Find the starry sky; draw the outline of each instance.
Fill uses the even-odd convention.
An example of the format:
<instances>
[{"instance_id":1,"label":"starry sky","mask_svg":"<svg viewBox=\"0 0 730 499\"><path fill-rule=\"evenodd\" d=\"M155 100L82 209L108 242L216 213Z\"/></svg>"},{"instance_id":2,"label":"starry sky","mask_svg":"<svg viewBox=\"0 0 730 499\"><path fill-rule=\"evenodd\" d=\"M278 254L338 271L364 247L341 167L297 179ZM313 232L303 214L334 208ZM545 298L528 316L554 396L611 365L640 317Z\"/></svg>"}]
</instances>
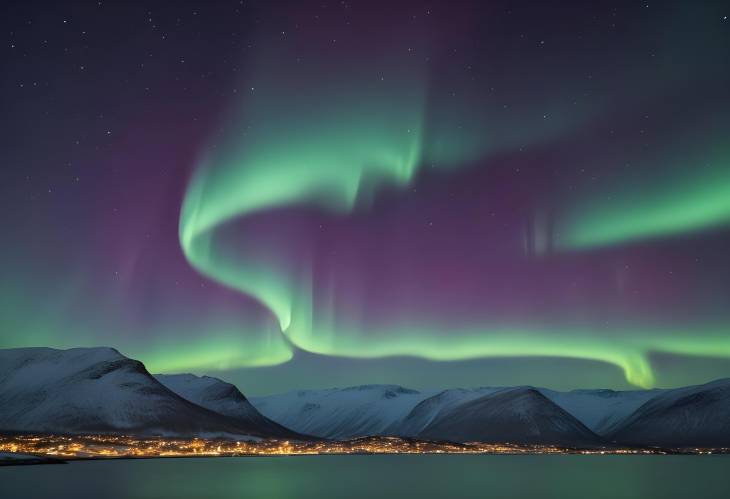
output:
<instances>
[{"instance_id":1,"label":"starry sky","mask_svg":"<svg viewBox=\"0 0 730 499\"><path fill-rule=\"evenodd\" d=\"M0 186L0 347L108 345L144 362L152 372L207 372L237 383L246 394L367 383L397 383L416 388L527 384L557 388L678 386L730 375L730 7L722 1L545 2L541 1L107 1L11 1L3 4L0 85L2 182Z\"/></svg>"}]
</instances>

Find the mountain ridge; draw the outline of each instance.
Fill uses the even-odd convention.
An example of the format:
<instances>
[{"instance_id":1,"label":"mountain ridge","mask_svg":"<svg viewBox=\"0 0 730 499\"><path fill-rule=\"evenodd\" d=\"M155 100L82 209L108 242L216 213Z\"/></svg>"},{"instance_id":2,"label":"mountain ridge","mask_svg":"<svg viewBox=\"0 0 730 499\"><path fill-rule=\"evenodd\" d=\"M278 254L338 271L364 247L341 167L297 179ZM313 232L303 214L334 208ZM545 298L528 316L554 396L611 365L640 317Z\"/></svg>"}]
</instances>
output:
<instances>
[{"instance_id":1,"label":"mountain ridge","mask_svg":"<svg viewBox=\"0 0 730 499\"><path fill-rule=\"evenodd\" d=\"M700 385L689 386L665 391L645 403L625 419L612 427L609 437L614 442L624 444L634 444L639 441L643 445L666 446L730 446L730 378L724 378Z\"/></svg>"},{"instance_id":2,"label":"mountain ridge","mask_svg":"<svg viewBox=\"0 0 730 499\"><path fill-rule=\"evenodd\" d=\"M401 417L391 417L389 424L368 428L375 435L413 438L426 437L421 432L444 412L454 407L487 394L519 388L532 388L566 412L608 444L621 444L644 445L640 435L628 440L617 434L617 429L641 408L657 397L714 384L730 384L730 379L722 379L702 385L667 389L636 390L580 389L560 391L537 387L504 387L454 388L443 390L428 390L418 391L394 385L362 385L358 387L334 388L315 390L297 390L275 395L251 398L251 402L263 413L275 420L281 416L281 421L294 429L298 429L297 411L307 414L307 428L317 435L318 425L312 418L318 411L323 412L322 421L330 421L339 417L336 438L355 438L366 435L359 424L348 426L347 422L356 418L353 414L362 413L362 402L338 395L342 393L361 393L364 386L370 390L399 388L400 393L415 393L410 399L410 408L402 406L397 410ZM370 400L367 409L370 413L378 411L375 405L385 406L379 410L388 414L389 399L382 397L376 401ZM696 440L667 438L660 441L663 445L672 446L691 445ZM722 445L729 437L701 440L706 445ZM326 394L330 407L336 407L336 412L327 413L327 407L319 403L319 398ZM730 409L730 396L717 403L721 407ZM277 401L274 408L270 403L271 399ZM281 413L282 407L287 408L287 412ZM730 431L719 429L729 435Z\"/></svg>"},{"instance_id":3,"label":"mountain ridge","mask_svg":"<svg viewBox=\"0 0 730 499\"><path fill-rule=\"evenodd\" d=\"M215 377L190 374L150 374L144 365L111 347L58 349L38 347L0 350L0 432L27 432L69 434L104 433L139 435L240 438L333 439L339 440L373 436L383 436L464 442L471 441L574 446L618 445L672 447L730 447L730 377L703 384L671 389L638 390L580 389L562 392L533 386L461 388L441 390L415 390L397 385L370 384L319 390L294 390L283 394L247 398L236 386Z\"/></svg>"},{"instance_id":4,"label":"mountain ridge","mask_svg":"<svg viewBox=\"0 0 730 499\"><path fill-rule=\"evenodd\" d=\"M550 400L537 389L530 387L517 387L499 390L459 403L441 412L417 434L419 438L460 442L510 443L527 444L556 445L572 447L579 446L595 446L606 443L603 439L594 433L569 413Z\"/></svg>"},{"instance_id":5,"label":"mountain ridge","mask_svg":"<svg viewBox=\"0 0 730 499\"><path fill-rule=\"evenodd\" d=\"M263 428L199 406L170 390L152 376L141 362L125 357L115 349L106 347L61 350L39 347L0 350L0 430L8 432L38 432L66 434L109 433L121 434L170 436L233 435L261 438L279 436L268 427ZM293 432L287 431L285 436L292 436Z\"/></svg>"}]
</instances>

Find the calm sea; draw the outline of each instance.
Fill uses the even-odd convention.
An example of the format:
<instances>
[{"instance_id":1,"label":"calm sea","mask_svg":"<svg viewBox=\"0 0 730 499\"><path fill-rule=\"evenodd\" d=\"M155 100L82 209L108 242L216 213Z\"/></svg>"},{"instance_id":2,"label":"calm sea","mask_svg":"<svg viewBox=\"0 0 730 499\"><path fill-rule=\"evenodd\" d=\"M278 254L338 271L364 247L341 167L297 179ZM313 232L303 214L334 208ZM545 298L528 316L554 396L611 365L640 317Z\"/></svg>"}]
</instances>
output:
<instances>
[{"instance_id":1,"label":"calm sea","mask_svg":"<svg viewBox=\"0 0 730 499\"><path fill-rule=\"evenodd\" d=\"M328 456L129 460L77 462L65 465L24 466L0 468L0 497L4 499L48 497L58 499L101 498L218 498L262 498L266 499L289 498L460 498L628 498L655 499L730 498L730 456L556 456L380 455L376 456Z\"/></svg>"}]
</instances>

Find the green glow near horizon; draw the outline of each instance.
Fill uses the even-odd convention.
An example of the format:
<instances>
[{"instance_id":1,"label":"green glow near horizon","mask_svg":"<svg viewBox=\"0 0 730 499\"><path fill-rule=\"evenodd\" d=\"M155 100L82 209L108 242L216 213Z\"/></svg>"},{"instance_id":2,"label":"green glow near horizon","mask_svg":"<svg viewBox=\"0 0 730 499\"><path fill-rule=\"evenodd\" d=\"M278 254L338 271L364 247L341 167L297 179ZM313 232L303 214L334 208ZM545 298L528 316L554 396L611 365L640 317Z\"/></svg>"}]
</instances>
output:
<instances>
[{"instance_id":1,"label":"green glow near horizon","mask_svg":"<svg viewBox=\"0 0 730 499\"><path fill-rule=\"evenodd\" d=\"M177 373L183 371L205 372L210 371L222 371L243 366L250 367L260 367L280 364L291 360L293 354L291 349L282 345L281 339L268 342L256 342L241 334L237 340L231 339L218 340L209 338L202 338L198 341L188 341L184 344L176 346L174 355L170 355L167 351L169 347L147 350L133 356L144 359L147 367L152 373Z\"/></svg>"}]
</instances>

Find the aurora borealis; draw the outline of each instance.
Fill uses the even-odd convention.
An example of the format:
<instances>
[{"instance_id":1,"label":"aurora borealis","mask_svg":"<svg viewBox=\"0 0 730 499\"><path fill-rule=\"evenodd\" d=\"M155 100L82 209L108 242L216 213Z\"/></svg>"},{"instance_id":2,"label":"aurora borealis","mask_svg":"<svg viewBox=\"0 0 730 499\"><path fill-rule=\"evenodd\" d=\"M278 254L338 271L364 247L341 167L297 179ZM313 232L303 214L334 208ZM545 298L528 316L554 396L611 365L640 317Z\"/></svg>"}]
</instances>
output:
<instances>
[{"instance_id":1,"label":"aurora borealis","mask_svg":"<svg viewBox=\"0 0 730 499\"><path fill-rule=\"evenodd\" d=\"M414 387L531 384L561 388L663 386L697 383L730 374L730 219L730 11L723 2L623 2L589 5L579 2L247 2L227 1L198 3L16 2L2 18L6 41L2 49L3 157L2 210L3 258L0 264L0 347L111 345L158 371L224 372L247 393L388 381Z\"/></svg>"}]
</instances>

